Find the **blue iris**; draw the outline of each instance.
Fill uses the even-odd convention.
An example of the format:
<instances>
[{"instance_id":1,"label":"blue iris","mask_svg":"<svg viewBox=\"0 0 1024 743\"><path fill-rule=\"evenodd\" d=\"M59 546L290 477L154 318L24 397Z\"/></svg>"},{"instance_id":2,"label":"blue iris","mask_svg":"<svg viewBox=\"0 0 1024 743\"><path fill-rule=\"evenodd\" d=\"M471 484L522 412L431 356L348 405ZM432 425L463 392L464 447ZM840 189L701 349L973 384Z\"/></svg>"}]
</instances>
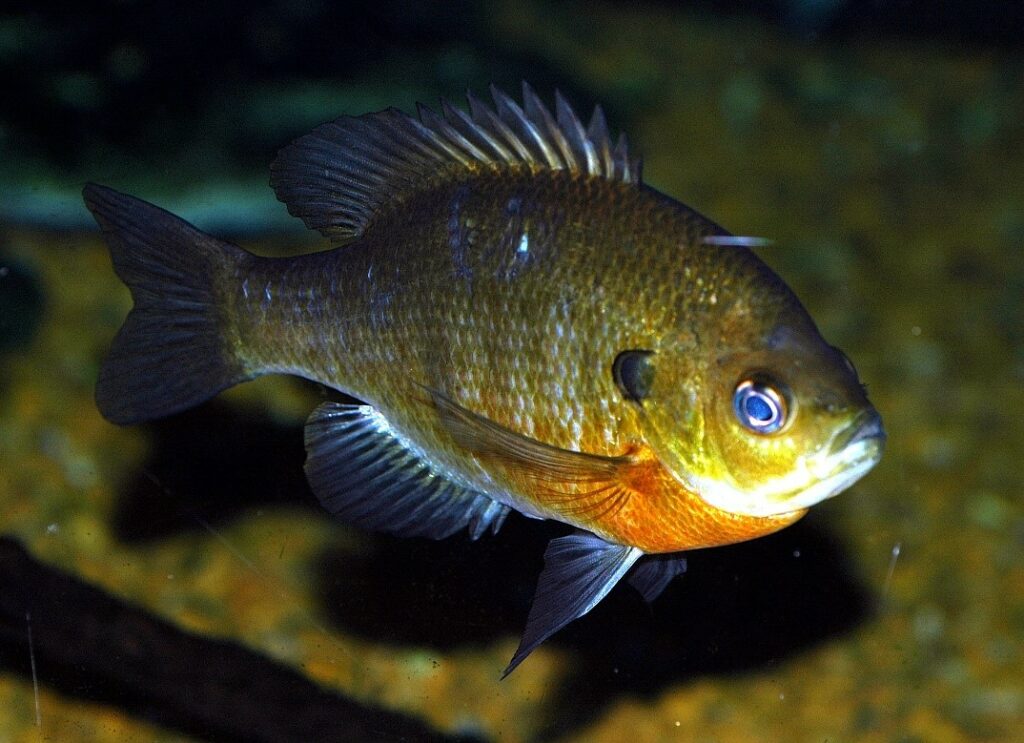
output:
<instances>
[{"instance_id":1,"label":"blue iris","mask_svg":"<svg viewBox=\"0 0 1024 743\"><path fill-rule=\"evenodd\" d=\"M746 378L738 384L734 392L733 407L738 420L746 428L758 434L770 434L779 431L786 423L786 399L777 387L760 378Z\"/></svg>"}]
</instances>

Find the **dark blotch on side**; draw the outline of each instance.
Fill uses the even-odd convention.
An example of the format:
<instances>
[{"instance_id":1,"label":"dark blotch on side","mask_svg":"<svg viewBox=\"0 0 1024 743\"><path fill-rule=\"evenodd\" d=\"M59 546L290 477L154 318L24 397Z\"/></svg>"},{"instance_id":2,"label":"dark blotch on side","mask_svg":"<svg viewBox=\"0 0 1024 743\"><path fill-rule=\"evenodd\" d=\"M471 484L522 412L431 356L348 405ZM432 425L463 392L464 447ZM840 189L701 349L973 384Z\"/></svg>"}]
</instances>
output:
<instances>
[{"instance_id":1,"label":"dark blotch on side","mask_svg":"<svg viewBox=\"0 0 1024 743\"><path fill-rule=\"evenodd\" d=\"M654 379L654 365L651 358L654 352L645 350L626 350L617 355L613 363L612 372L617 385L625 398L634 402L642 402L648 395Z\"/></svg>"}]
</instances>

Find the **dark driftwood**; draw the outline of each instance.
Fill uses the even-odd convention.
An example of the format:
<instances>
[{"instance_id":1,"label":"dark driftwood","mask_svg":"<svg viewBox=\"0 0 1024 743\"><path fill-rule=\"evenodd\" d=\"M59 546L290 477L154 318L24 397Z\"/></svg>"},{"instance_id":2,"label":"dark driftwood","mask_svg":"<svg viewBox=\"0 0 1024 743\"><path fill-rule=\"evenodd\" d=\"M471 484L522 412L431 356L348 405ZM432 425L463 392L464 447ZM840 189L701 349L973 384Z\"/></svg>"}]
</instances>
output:
<instances>
[{"instance_id":1,"label":"dark driftwood","mask_svg":"<svg viewBox=\"0 0 1024 743\"><path fill-rule=\"evenodd\" d=\"M301 674L234 643L194 635L127 604L75 578L36 561L13 539L0 537L0 667L31 678L27 614L31 616L32 643L38 681L65 694L113 705L132 715L198 737L221 741L353 741L454 741L409 716L365 706L320 687Z\"/></svg>"}]
</instances>

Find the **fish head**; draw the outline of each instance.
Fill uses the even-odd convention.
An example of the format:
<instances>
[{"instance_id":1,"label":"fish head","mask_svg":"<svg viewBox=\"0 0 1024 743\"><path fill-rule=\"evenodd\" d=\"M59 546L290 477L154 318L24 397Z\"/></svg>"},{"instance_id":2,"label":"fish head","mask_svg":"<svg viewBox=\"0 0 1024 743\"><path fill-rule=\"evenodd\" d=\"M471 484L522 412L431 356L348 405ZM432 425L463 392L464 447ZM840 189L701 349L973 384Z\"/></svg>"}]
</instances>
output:
<instances>
[{"instance_id":1,"label":"fish head","mask_svg":"<svg viewBox=\"0 0 1024 743\"><path fill-rule=\"evenodd\" d=\"M692 347L668 345L652 357L653 370L641 417L649 445L674 477L712 507L731 513L758 518L803 510L846 489L866 474L880 459L886 438L879 414L869 401L850 359L823 340L810 319L802 314L771 323L765 331L732 325L716 335L716 354L693 361Z\"/></svg>"}]
</instances>

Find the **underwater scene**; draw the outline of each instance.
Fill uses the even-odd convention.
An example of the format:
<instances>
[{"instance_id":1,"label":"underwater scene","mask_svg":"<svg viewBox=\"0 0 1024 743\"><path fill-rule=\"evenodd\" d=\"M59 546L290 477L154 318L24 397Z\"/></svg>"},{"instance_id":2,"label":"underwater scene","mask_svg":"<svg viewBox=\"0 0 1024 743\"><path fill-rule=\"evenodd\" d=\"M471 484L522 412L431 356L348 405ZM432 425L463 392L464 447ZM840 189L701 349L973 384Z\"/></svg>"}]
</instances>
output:
<instances>
[{"instance_id":1,"label":"underwater scene","mask_svg":"<svg viewBox=\"0 0 1024 743\"><path fill-rule=\"evenodd\" d=\"M160 2L11 3L0 20L0 362L0 742L93 741L899 742L1024 741L1024 11L1014 3L693 2L252 2Z\"/></svg>"}]
</instances>

